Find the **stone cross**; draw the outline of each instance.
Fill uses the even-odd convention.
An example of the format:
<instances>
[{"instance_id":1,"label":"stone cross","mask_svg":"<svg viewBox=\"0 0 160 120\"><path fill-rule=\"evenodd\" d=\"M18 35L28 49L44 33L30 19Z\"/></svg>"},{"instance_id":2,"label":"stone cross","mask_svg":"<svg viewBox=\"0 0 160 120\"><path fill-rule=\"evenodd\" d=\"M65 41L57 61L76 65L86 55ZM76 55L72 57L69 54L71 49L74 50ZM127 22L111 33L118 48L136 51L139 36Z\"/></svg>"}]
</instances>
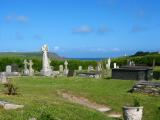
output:
<instances>
[{"instance_id":1,"label":"stone cross","mask_svg":"<svg viewBox=\"0 0 160 120\"><path fill-rule=\"evenodd\" d=\"M24 68L25 70L29 68L27 68L28 63L26 59L25 59L23 63L24 64Z\"/></svg>"},{"instance_id":2,"label":"stone cross","mask_svg":"<svg viewBox=\"0 0 160 120\"><path fill-rule=\"evenodd\" d=\"M33 76L34 72L33 67L32 69L33 64L32 60L29 60L29 64L28 62L29 68L29 75L32 76Z\"/></svg>"},{"instance_id":3,"label":"stone cross","mask_svg":"<svg viewBox=\"0 0 160 120\"><path fill-rule=\"evenodd\" d=\"M110 57L107 62L108 62L106 66L107 69L110 69L111 61Z\"/></svg>"},{"instance_id":4,"label":"stone cross","mask_svg":"<svg viewBox=\"0 0 160 120\"><path fill-rule=\"evenodd\" d=\"M28 64L27 60L25 59L23 63L24 65L24 70L23 71L24 75L29 75L29 70L27 66Z\"/></svg>"},{"instance_id":5,"label":"stone cross","mask_svg":"<svg viewBox=\"0 0 160 120\"><path fill-rule=\"evenodd\" d=\"M68 68L68 64L67 60L65 60L64 65L65 65L64 74L64 75L68 75L68 70L69 72Z\"/></svg>"},{"instance_id":6,"label":"stone cross","mask_svg":"<svg viewBox=\"0 0 160 120\"><path fill-rule=\"evenodd\" d=\"M43 45L41 49L43 53L43 60L42 67L41 74L45 76L51 76L51 75L53 71L51 70L50 63L48 56L48 46L47 45Z\"/></svg>"}]
</instances>

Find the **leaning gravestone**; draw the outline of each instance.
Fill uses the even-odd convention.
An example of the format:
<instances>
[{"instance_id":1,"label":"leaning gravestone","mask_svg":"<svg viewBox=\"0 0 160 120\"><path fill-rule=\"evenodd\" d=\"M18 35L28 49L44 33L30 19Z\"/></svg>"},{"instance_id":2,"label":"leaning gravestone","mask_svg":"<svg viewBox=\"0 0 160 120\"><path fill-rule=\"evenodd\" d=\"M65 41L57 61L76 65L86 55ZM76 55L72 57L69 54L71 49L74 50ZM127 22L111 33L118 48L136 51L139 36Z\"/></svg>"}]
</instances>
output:
<instances>
[{"instance_id":1,"label":"leaning gravestone","mask_svg":"<svg viewBox=\"0 0 160 120\"><path fill-rule=\"evenodd\" d=\"M0 76L0 80L2 84L4 84L8 83L5 72L2 72Z\"/></svg>"}]
</instances>

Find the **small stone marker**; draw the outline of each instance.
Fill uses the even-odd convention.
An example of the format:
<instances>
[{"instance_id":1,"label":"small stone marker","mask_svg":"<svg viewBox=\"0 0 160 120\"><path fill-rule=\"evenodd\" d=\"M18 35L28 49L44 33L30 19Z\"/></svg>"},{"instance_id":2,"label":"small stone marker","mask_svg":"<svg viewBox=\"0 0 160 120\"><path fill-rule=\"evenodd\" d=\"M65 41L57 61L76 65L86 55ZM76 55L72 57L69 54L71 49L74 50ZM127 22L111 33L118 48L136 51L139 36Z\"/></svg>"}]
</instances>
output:
<instances>
[{"instance_id":1,"label":"small stone marker","mask_svg":"<svg viewBox=\"0 0 160 120\"><path fill-rule=\"evenodd\" d=\"M25 105L20 105L14 104L4 101L0 101L0 106L7 110L17 109L25 107L23 106Z\"/></svg>"}]
</instances>

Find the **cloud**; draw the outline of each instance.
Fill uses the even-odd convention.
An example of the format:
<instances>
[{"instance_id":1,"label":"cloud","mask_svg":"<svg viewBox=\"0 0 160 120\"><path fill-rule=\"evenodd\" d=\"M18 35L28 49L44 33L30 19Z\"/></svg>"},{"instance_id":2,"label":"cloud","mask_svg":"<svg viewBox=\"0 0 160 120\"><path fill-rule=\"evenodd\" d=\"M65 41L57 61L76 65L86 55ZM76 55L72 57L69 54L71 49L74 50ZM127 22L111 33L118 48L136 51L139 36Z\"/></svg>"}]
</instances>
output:
<instances>
[{"instance_id":1,"label":"cloud","mask_svg":"<svg viewBox=\"0 0 160 120\"><path fill-rule=\"evenodd\" d=\"M145 11L142 9L141 9L137 12L137 16L141 17L145 16Z\"/></svg>"},{"instance_id":2,"label":"cloud","mask_svg":"<svg viewBox=\"0 0 160 120\"><path fill-rule=\"evenodd\" d=\"M58 46L54 46L53 50L56 51L57 51L61 48Z\"/></svg>"},{"instance_id":3,"label":"cloud","mask_svg":"<svg viewBox=\"0 0 160 120\"><path fill-rule=\"evenodd\" d=\"M131 32L141 32L146 30L146 28L144 27L139 26L135 26L131 28Z\"/></svg>"},{"instance_id":4,"label":"cloud","mask_svg":"<svg viewBox=\"0 0 160 120\"><path fill-rule=\"evenodd\" d=\"M99 33L104 33L112 31L112 30L106 27L100 27L98 30Z\"/></svg>"},{"instance_id":5,"label":"cloud","mask_svg":"<svg viewBox=\"0 0 160 120\"><path fill-rule=\"evenodd\" d=\"M20 32L16 32L15 36L17 40L23 40L24 37L23 36Z\"/></svg>"},{"instance_id":6,"label":"cloud","mask_svg":"<svg viewBox=\"0 0 160 120\"><path fill-rule=\"evenodd\" d=\"M32 37L37 40L42 40L43 38L41 35L37 34L36 34Z\"/></svg>"},{"instance_id":7,"label":"cloud","mask_svg":"<svg viewBox=\"0 0 160 120\"><path fill-rule=\"evenodd\" d=\"M113 52L119 52L121 50L118 48L114 48L110 50Z\"/></svg>"},{"instance_id":8,"label":"cloud","mask_svg":"<svg viewBox=\"0 0 160 120\"><path fill-rule=\"evenodd\" d=\"M23 15L18 15L13 14L5 16L5 21L8 22L15 22L13 21L21 22L25 23L28 22L29 18L27 16Z\"/></svg>"},{"instance_id":9,"label":"cloud","mask_svg":"<svg viewBox=\"0 0 160 120\"><path fill-rule=\"evenodd\" d=\"M16 16L16 20L20 22L27 22L28 21L28 17L23 15L19 16Z\"/></svg>"},{"instance_id":10,"label":"cloud","mask_svg":"<svg viewBox=\"0 0 160 120\"><path fill-rule=\"evenodd\" d=\"M71 31L74 33L89 33L93 31L93 29L89 26L83 26L75 28Z\"/></svg>"},{"instance_id":11,"label":"cloud","mask_svg":"<svg viewBox=\"0 0 160 120\"><path fill-rule=\"evenodd\" d=\"M9 22L13 20L13 16L9 15L5 17L5 19L8 23Z\"/></svg>"}]
</instances>

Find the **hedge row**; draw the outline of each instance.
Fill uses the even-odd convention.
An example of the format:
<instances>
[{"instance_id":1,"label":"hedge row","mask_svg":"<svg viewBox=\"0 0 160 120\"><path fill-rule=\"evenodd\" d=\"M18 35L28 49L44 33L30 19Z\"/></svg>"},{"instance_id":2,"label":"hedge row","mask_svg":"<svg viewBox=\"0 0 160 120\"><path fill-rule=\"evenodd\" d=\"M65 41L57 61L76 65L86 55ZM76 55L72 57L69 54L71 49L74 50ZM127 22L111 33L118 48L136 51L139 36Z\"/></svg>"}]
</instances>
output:
<instances>
[{"instance_id":1,"label":"hedge row","mask_svg":"<svg viewBox=\"0 0 160 120\"><path fill-rule=\"evenodd\" d=\"M33 58L17 57L0 57L0 71L5 71L6 67L6 65L8 65L17 64L17 65L19 69L19 71L23 70L24 66L23 63L24 59L30 60L30 58L33 62L34 63L33 68L34 70L39 71L42 69L42 59L34 58L33 56ZM76 70L79 68L77 67L81 65L83 69L87 69L88 66L91 65L95 67L97 66L97 62L95 61L90 61L90 60L88 61L84 60L86 61L80 60L67 60L68 62L68 68L71 70ZM59 69L59 65L64 65L64 60L51 60L51 67L52 65L54 70L58 70Z\"/></svg>"},{"instance_id":2,"label":"hedge row","mask_svg":"<svg viewBox=\"0 0 160 120\"><path fill-rule=\"evenodd\" d=\"M133 61L136 63L134 64L143 65L152 66L153 64L153 62L155 62L155 66L160 66L160 54L154 54L152 55L141 56L131 57L124 57L116 58L112 59L112 65L115 61L117 64L117 65L122 66L122 65L126 65L128 61Z\"/></svg>"}]
</instances>

